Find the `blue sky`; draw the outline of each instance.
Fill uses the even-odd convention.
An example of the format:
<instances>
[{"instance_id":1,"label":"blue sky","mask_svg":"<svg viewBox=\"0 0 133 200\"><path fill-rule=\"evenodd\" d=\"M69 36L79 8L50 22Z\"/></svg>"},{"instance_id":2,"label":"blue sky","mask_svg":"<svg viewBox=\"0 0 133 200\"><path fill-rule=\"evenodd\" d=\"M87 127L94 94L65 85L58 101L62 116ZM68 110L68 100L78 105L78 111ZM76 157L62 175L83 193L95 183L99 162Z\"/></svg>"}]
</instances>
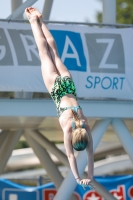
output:
<instances>
[{"instance_id":1,"label":"blue sky","mask_svg":"<svg viewBox=\"0 0 133 200\"><path fill-rule=\"evenodd\" d=\"M85 22L86 20L93 23L94 22L96 22L96 15L97 11L102 11L102 2L99 0L54 0L54 1L51 14L50 17L51 20L60 21L72 21L81 22ZM0 18L7 18L11 13L11 0L3 0L2 2L1 0L0 13ZM44 0L38 0L34 5L35 7L39 9L40 13L42 11L43 5ZM7 3L8 1L8 5Z\"/></svg>"}]
</instances>

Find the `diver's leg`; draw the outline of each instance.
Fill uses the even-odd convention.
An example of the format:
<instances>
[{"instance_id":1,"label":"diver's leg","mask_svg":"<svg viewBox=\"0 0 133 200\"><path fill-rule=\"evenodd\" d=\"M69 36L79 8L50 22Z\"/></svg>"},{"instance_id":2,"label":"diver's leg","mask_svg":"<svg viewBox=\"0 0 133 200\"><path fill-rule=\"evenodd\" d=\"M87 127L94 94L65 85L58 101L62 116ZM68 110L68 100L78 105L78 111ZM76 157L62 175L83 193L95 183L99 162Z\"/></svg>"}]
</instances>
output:
<instances>
[{"instance_id":1,"label":"diver's leg","mask_svg":"<svg viewBox=\"0 0 133 200\"><path fill-rule=\"evenodd\" d=\"M56 68L51 59L51 57L50 53L48 49L48 45L43 33L42 29L41 28L39 20L34 10L30 10L28 7L25 11L26 14L28 19L29 19L33 33L39 52L39 55L41 60L41 64L42 74L45 84L49 92L51 92L52 88L54 84L55 78L59 75Z\"/></svg>"},{"instance_id":2,"label":"diver's leg","mask_svg":"<svg viewBox=\"0 0 133 200\"><path fill-rule=\"evenodd\" d=\"M40 20L41 27L44 35L48 43L49 52L50 52L52 59L52 60L58 71L61 76L70 76L71 78L71 75L67 68L66 67L62 62L59 56L56 44L54 39L52 35L45 24L44 23L42 19L42 15L40 14L38 10L32 7L30 7L31 10L35 10L33 11L37 13L36 14Z\"/></svg>"}]
</instances>

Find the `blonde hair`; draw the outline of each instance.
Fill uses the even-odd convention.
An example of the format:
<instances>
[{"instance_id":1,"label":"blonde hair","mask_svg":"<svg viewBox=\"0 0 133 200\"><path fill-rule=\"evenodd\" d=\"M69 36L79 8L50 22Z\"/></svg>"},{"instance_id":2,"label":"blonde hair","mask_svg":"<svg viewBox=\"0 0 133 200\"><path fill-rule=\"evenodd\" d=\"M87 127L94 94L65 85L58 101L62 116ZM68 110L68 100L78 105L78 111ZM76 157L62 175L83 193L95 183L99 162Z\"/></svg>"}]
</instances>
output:
<instances>
[{"instance_id":1,"label":"blonde hair","mask_svg":"<svg viewBox=\"0 0 133 200\"><path fill-rule=\"evenodd\" d=\"M88 144L88 134L85 128L84 126L84 128L82 127L83 123L78 116L78 114L72 110L73 115L74 119L73 119L75 122L75 126L73 130L72 131L72 145L75 150L80 151L84 150Z\"/></svg>"}]
</instances>

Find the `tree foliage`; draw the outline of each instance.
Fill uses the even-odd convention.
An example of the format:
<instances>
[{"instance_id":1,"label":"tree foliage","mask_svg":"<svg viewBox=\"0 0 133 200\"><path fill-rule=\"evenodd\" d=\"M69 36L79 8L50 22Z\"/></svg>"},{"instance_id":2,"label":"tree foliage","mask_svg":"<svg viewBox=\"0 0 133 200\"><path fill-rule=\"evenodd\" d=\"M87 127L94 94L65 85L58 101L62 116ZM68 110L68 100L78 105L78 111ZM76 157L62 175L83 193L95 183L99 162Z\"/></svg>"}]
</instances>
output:
<instances>
[{"instance_id":1,"label":"tree foliage","mask_svg":"<svg viewBox=\"0 0 133 200\"><path fill-rule=\"evenodd\" d=\"M125 0L127 1L121 0L116 0L116 23L123 24L133 24L133 0ZM100 22L101 24L102 20L102 13L98 12L97 14L97 18L98 22ZM99 0L101 1L103 0Z\"/></svg>"},{"instance_id":2,"label":"tree foliage","mask_svg":"<svg viewBox=\"0 0 133 200\"><path fill-rule=\"evenodd\" d=\"M30 147L28 143L26 142L28 141L22 141L20 140L17 145L15 149L19 149L26 148Z\"/></svg>"}]
</instances>

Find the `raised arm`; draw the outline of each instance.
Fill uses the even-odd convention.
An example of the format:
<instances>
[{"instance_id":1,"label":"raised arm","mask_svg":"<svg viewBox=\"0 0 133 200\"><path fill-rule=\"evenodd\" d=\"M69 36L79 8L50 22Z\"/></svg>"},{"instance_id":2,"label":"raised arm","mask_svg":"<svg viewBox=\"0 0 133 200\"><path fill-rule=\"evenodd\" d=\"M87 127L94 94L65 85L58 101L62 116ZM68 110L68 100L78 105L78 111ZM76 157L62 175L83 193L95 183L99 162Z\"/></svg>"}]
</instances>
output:
<instances>
[{"instance_id":1,"label":"raised arm","mask_svg":"<svg viewBox=\"0 0 133 200\"><path fill-rule=\"evenodd\" d=\"M66 151L67 156L69 161L70 167L72 171L76 181L77 181L77 183L83 186L83 188L87 187L92 180L93 178L93 148L92 137L91 139L87 148L86 147L88 159L88 175L87 179L80 179L79 173L78 171L76 159L74 155L73 148L71 142L71 138L68 132L65 132L64 135L64 143Z\"/></svg>"},{"instance_id":2,"label":"raised arm","mask_svg":"<svg viewBox=\"0 0 133 200\"><path fill-rule=\"evenodd\" d=\"M80 181L80 179L77 167L76 159L74 155L73 148L71 142L71 138L69 134L70 133L65 132L64 135L64 143L66 151L66 152L70 166L70 167L75 178L77 180L79 179Z\"/></svg>"},{"instance_id":3,"label":"raised arm","mask_svg":"<svg viewBox=\"0 0 133 200\"><path fill-rule=\"evenodd\" d=\"M90 132L90 130L88 134L90 139L88 145L86 149L88 156L88 180L89 178L91 182L93 179L94 164L93 151L93 142L92 137Z\"/></svg>"}]
</instances>

